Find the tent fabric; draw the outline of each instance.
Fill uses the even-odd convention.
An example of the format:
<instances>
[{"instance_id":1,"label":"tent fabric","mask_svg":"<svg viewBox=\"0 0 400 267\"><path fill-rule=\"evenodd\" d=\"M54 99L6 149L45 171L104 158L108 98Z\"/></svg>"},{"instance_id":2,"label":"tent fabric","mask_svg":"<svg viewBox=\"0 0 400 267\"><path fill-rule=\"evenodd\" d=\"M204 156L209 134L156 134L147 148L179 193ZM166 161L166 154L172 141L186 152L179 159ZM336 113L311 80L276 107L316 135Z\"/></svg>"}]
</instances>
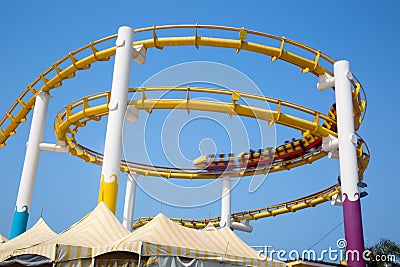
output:
<instances>
[{"instance_id":1,"label":"tent fabric","mask_svg":"<svg viewBox=\"0 0 400 267\"><path fill-rule=\"evenodd\" d=\"M120 223L114 215L102 201L95 209L79 221L60 234L51 239L39 244L19 251L19 255L26 254L34 254L44 256L54 261L59 262L92 257L92 248L109 244L128 235L129 231Z\"/></svg>"},{"instance_id":2,"label":"tent fabric","mask_svg":"<svg viewBox=\"0 0 400 267\"><path fill-rule=\"evenodd\" d=\"M21 255L7 259L7 260L0 262L0 266L11 266L9 265L15 266L16 264L33 267L34 266L52 266L52 264L51 260L45 257L37 255L31 255L27 254L29 255Z\"/></svg>"},{"instance_id":3,"label":"tent fabric","mask_svg":"<svg viewBox=\"0 0 400 267\"><path fill-rule=\"evenodd\" d=\"M7 242L9 240L0 234L0 245L3 243Z\"/></svg>"},{"instance_id":4,"label":"tent fabric","mask_svg":"<svg viewBox=\"0 0 400 267\"><path fill-rule=\"evenodd\" d=\"M48 240L56 236L56 233L51 230L41 217L34 226L22 234L7 242L0 245L0 262L8 258L15 256L20 255L20 251L26 248L30 247ZM50 251L50 254L56 252L54 251ZM26 254L36 254L34 253L23 253Z\"/></svg>"},{"instance_id":5,"label":"tent fabric","mask_svg":"<svg viewBox=\"0 0 400 267\"><path fill-rule=\"evenodd\" d=\"M113 252L105 254L104 254L95 258L95 267L137 267L139 262L139 258L138 254L130 252ZM141 266L143 266L147 259L143 258L141 260Z\"/></svg>"},{"instance_id":6,"label":"tent fabric","mask_svg":"<svg viewBox=\"0 0 400 267\"><path fill-rule=\"evenodd\" d=\"M156 258L158 260L154 260L152 264L148 265L151 267L162 267L166 266L173 267L237 267L237 265L228 264L223 262L215 262L202 260L192 259L183 259L179 257L169 257L161 256Z\"/></svg>"},{"instance_id":7,"label":"tent fabric","mask_svg":"<svg viewBox=\"0 0 400 267\"><path fill-rule=\"evenodd\" d=\"M208 261L224 262L231 264L249 266L283 266L286 264L275 261L264 261L259 258L259 253L246 244L229 228L224 228L219 230L203 231L187 228L173 222L163 214L159 214L151 221L141 228L111 245L104 247L94 248L93 253L94 256L114 251L129 251L137 253L143 256L176 256Z\"/></svg>"},{"instance_id":8,"label":"tent fabric","mask_svg":"<svg viewBox=\"0 0 400 267\"><path fill-rule=\"evenodd\" d=\"M0 245L0 263L7 259L21 259L34 255L43 257L36 257L36 263L49 261L54 263L56 267L72 267L95 266L102 267L125 266L136 266L140 260L143 266L191 266L195 267L224 265L225 266L261 266L284 267L284 263L276 261L264 261L258 258L259 253L247 245L229 228L217 229L211 226L204 231L184 227L172 221L162 214L157 215L153 220L133 233L124 228L104 203L100 203L93 211L63 232L57 235L48 227L42 219L33 227L19 237Z\"/></svg>"},{"instance_id":9,"label":"tent fabric","mask_svg":"<svg viewBox=\"0 0 400 267\"><path fill-rule=\"evenodd\" d=\"M137 267L138 265L138 261L134 259L103 259L97 260L97 258L94 266L97 267Z\"/></svg>"},{"instance_id":10,"label":"tent fabric","mask_svg":"<svg viewBox=\"0 0 400 267\"><path fill-rule=\"evenodd\" d=\"M80 258L82 259L67 260L69 261L56 262L53 266L54 267L93 267L93 260L90 258Z\"/></svg>"}]
</instances>

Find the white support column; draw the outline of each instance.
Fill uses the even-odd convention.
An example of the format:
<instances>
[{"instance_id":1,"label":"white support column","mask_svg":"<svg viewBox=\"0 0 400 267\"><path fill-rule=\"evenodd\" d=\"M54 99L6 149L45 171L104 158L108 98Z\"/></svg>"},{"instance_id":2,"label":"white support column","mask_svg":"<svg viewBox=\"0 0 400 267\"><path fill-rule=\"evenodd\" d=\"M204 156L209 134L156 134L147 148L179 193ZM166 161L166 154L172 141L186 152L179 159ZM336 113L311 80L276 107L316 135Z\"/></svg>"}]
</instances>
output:
<instances>
[{"instance_id":1,"label":"white support column","mask_svg":"<svg viewBox=\"0 0 400 267\"><path fill-rule=\"evenodd\" d=\"M347 244L346 251L358 251L359 260L353 259L348 259L348 265L354 267L365 267L365 262L362 256L364 249L362 222L361 214L360 197L358 185L358 170L356 149L357 143L357 138L355 134L354 123L352 95L351 84L352 75L350 71L350 65L348 61L343 60L334 63L335 94L336 99L337 122L339 146L339 156L342 198L345 234Z\"/></svg>"},{"instance_id":2,"label":"white support column","mask_svg":"<svg viewBox=\"0 0 400 267\"><path fill-rule=\"evenodd\" d=\"M130 231L132 228L133 217L134 213L135 201L136 190L137 184L138 175L135 173L128 173L127 178L127 179L124 208L123 215L123 226L127 228Z\"/></svg>"},{"instance_id":3,"label":"white support column","mask_svg":"<svg viewBox=\"0 0 400 267\"><path fill-rule=\"evenodd\" d=\"M222 181L222 189L221 210L221 214L220 227L231 227L231 185L232 181L230 177L228 176L224 176L221 181Z\"/></svg>"},{"instance_id":4,"label":"white support column","mask_svg":"<svg viewBox=\"0 0 400 267\"><path fill-rule=\"evenodd\" d=\"M348 61L341 60L334 64L335 80L335 91L337 116L338 138L340 169L342 184L342 190L344 194L348 194L347 198L352 201L358 199L359 190L357 185L358 181L358 171L356 150L357 138L355 134L354 123L353 110L352 93L350 80L352 79Z\"/></svg>"},{"instance_id":5,"label":"white support column","mask_svg":"<svg viewBox=\"0 0 400 267\"><path fill-rule=\"evenodd\" d=\"M21 178L16 204L10 236L10 239L15 237L25 232L29 215L31 202L32 198L40 154L40 144L42 140L45 126L50 96L47 92L40 91L37 95L35 100L35 104L29 136Z\"/></svg>"},{"instance_id":6,"label":"white support column","mask_svg":"<svg viewBox=\"0 0 400 267\"><path fill-rule=\"evenodd\" d=\"M107 129L106 133L104 153L100 187L98 201L103 201L113 213L115 213L118 188L118 181L120 173L120 164L122 153L122 139L124 118L127 106L129 84L133 50L132 46L134 33L133 29L127 26L119 27L116 43L116 52L114 66L113 78L110 102L108 106L109 110Z\"/></svg>"}]
</instances>

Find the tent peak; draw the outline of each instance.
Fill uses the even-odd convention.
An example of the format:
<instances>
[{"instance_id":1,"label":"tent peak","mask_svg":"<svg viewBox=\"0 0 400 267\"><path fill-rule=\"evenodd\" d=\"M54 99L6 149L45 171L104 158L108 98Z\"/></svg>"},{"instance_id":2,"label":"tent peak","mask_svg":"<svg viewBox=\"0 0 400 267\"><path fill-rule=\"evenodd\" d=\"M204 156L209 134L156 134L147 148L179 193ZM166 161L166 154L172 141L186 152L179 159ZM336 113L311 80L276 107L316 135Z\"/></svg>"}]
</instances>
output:
<instances>
[{"instance_id":1,"label":"tent peak","mask_svg":"<svg viewBox=\"0 0 400 267\"><path fill-rule=\"evenodd\" d=\"M98 209L103 209L107 210L111 212L107 205L102 201L100 202L99 202L95 209L93 211L97 210Z\"/></svg>"},{"instance_id":2,"label":"tent peak","mask_svg":"<svg viewBox=\"0 0 400 267\"><path fill-rule=\"evenodd\" d=\"M0 234L0 244L7 242L9 240L7 238Z\"/></svg>"},{"instance_id":3,"label":"tent peak","mask_svg":"<svg viewBox=\"0 0 400 267\"><path fill-rule=\"evenodd\" d=\"M203 231L217 231L217 229L212 222L209 222L205 228L204 227Z\"/></svg>"}]
</instances>

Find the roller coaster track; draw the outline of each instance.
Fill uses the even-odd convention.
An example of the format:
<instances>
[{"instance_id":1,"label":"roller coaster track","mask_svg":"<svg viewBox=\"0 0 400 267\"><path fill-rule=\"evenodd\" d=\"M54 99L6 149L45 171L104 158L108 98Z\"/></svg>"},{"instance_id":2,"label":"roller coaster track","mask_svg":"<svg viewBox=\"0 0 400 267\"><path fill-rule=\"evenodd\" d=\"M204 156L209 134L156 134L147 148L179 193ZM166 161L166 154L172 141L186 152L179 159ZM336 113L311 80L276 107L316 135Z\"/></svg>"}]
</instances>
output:
<instances>
[{"instance_id":1,"label":"roller coaster track","mask_svg":"<svg viewBox=\"0 0 400 267\"><path fill-rule=\"evenodd\" d=\"M233 213L231 216L232 221L236 222L240 222L244 220L257 220L263 218L280 215L286 213L293 212L318 205L328 201L336 194L340 194L340 186L337 184L324 190L308 196L294 200L258 209L243 212ZM171 220L184 226L191 228L201 229L206 227L210 222L216 227L218 227L221 217L217 217L199 220L175 218L171 218ZM142 217L134 220L132 229L138 228L144 225L154 217Z\"/></svg>"},{"instance_id":2,"label":"roller coaster track","mask_svg":"<svg viewBox=\"0 0 400 267\"><path fill-rule=\"evenodd\" d=\"M152 33L152 38L135 41L133 45L144 45L145 48L154 48L162 49L168 46L193 46L197 47L204 46L227 48L235 49L237 53L242 50L245 50L263 55L270 56L273 61L280 59L288 62L301 68L303 73L309 72L317 76L326 73L333 75L331 71L321 65L322 61L331 67L335 60L318 50L285 38L250 30L230 27L205 25L195 25L178 25L156 26L146 28L136 29L135 33ZM104 45L109 41L115 39L118 35L113 35L90 43L70 53L54 63L53 65L43 72L31 83L24 90L2 118L0 121L0 147L5 146L8 138L16 133L16 130L20 123L25 122L27 114L33 109L35 96L39 91L44 91L48 92L55 88L61 87L64 80L76 77L76 71L89 69L93 63L101 61L106 61L115 55L116 49L114 45L99 51L97 46ZM356 79L352 82L354 87L353 92L354 113L356 130L358 129L365 113L366 105L365 93L363 101L360 89L364 92L360 83ZM212 31L213 34L217 33L239 33L239 39L220 38L199 36L199 29L206 31ZM156 33L160 32L165 33L174 30L190 30L194 31L194 35L175 37L158 37ZM248 41L253 37L261 37L266 41L276 41L281 46L275 47ZM313 55L312 59L306 58L289 51L290 48L299 48L305 53ZM86 56L89 51L90 55ZM135 38L139 38L137 34ZM65 65L63 69L60 68Z\"/></svg>"},{"instance_id":3,"label":"roller coaster track","mask_svg":"<svg viewBox=\"0 0 400 267\"><path fill-rule=\"evenodd\" d=\"M244 116L253 117L284 125L305 131L311 131L313 135L320 136L332 135L337 137L337 133L321 126L319 120L335 123L335 119L316 111L285 101L273 98L234 91L213 88L183 87L153 87L149 88L133 88L129 89L130 94L140 92L141 99L129 101L128 105L133 105L137 108L150 111L156 109L171 109L204 110ZM85 97L68 105L57 114L54 124L57 140L66 141L70 149L70 153L88 162L102 165L103 155L78 143L76 139L76 134L80 127L84 127L91 120L99 120L108 113L107 105L110 99L110 91ZM135 162L121 161L121 171L126 172L130 171L145 176L154 176L168 178L199 179L219 178L222 172L207 172L196 169L186 169L147 165ZM238 177L261 174L291 169L306 164L310 164L328 154L320 149L307 152L299 158L276 162L267 168L251 169L243 170L239 169L230 171L230 175ZM229 95L235 94L241 97L271 103L279 105L276 111L268 110L219 101L202 101L190 99L189 92ZM144 93L153 91L181 91L186 92L184 99L147 99ZM282 106L311 115L312 121L306 120L282 113ZM363 155L368 155L363 149L363 143L359 143L359 167L360 171L365 169L368 163Z\"/></svg>"},{"instance_id":4,"label":"roller coaster track","mask_svg":"<svg viewBox=\"0 0 400 267\"><path fill-rule=\"evenodd\" d=\"M193 46L197 48L204 46L234 49L238 53L243 50L270 57L271 61L280 60L288 62L300 68L303 73L310 73L316 76L327 74L333 76L331 69L335 60L320 51L292 40L256 31L240 28L195 24L197 25L172 25L148 27L135 30L135 41L132 45L142 45L148 49L153 48L162 49L169 46ZM163 88L132 88L131 92L142 91L142 98L127 103L150 112L154 109L169 109L174 108L192 110L204 110L263 119L269 122L285 125L319 137L330 135L337 136L335 132L321 126L320 121L332 121L332 118L321 113L301 106L280 100L233 91L207 88L187 88L167 88L171 90L186 91L188 96L191 91L208 93L231 94L239 93L240 97L247 97L276 104L276 110L263 110L253 107L238 105L235 101L228 103L183 99L149 99L145 97L146 91L167 89ZM63 85L64 81L75 77L78 71L87 70L96 62L107 61L115 55L116 47L111 43L118 35L112 35L90 43L66 55L43 72L25 88L0 121L0 147L4 147L9 137L15 134L19 125L27 120L27 116L34 107L35 97L41 91L48 92ZM111 94L107 92L87 97L69 105L56 116L55 127L57 139L66 142L70 148L70 153L86 161L102 165L102 155L79 144L75 138L78 128L85 126L88 121L100 119L108 113L107 106ZM258 219L314 206L327 201L340 190L337 185L304 198L260 209L238 213L231 215L234 221ZM121 164L121 171L134 171L139 174L170 178L204 179L219 178L219 173L190 169L179 169L141 164L124 160ZM311 163L327 155L320 148L305 154L300 158L273 164L270 168L250 170L233 170L232 176L245 176L285 170ZM355 129L358 130L365 114L367 104L364 89L355 77L352 81L353 89L353 108L355 120ZM369 160L369 152L364 150L365 143L361 140L358 145L359 175L361 180ZM188 227L203 228L209 221L218 226L218 217L204 220L195 220L173 219ZM312 120L306 120L281 112L281 107L295 109L312 116ZM146 223L147 219L140 218L136 222L134 229ZM90 102L96 99L104 100L102 105L90 106ZM232 35L229 39L226 35ZM262 40L261 44L256 40Z\"/></svg>"},{"instance_id":5,"label":"roller coaster track","mask_svg":"<svg viewBox=\"0 0 400 267\"><path fill-rule=\"evenodd\" d=\"M213 88L183 87L151 87L147 88L130 88L128 92L133 93L141 92L141 99L131 100L127 105L133 105L139 109L144 109L150 112L154 109L161 108L177 108L190 110L197 109L237 115L256 114L261 118L287 125L283 119L291 116L282 113L278 105L278 111L263 111L270 112L270 116L260 116L260 110L255 111L254 107L247 106L253 113L241 114L239 109L230 103L212 102L208 100L207 105L203 100L197 106L195 100L189 98L189 91L198 92L230 95L234 93L242 97L255 99L282 106L307 113L313 118L313 134L325 136L329 134L336 135L338 134L320 126L315 118L319 117L326 121L336 123L335 119L316 111L281 100L234 91L224 90ZM90 120L99 120L108 113L107 105L110 98L110 92L105 92L83 98L68 105L57 114L54 125L58 140L66 141L70 149L71 154L79 157L85 161L101 165L102 163L103 155L87 148L78 143L75 136L80 127L85 127ZM335 185L318 193L295 200L259 209L232 214L232 220L238 222L245 220L256 220L262 218L279 215L285 213L292 212L309 207L313 207L329 200L334 195L340 193L339 185ZM126 172L131 171L146 176L160 176L166 178L204 179L217 178L222 174L218 172L207 172L196 169L182 169L149 165L135 162L123 161L121 165L121 170ZM320 148L307 153L300 158L280 162L276 162L267 168L239 170L231 170L231 176L238 177L287 170L305 164L309 164L327 155ZM170 91L172 90L186 92L186 98L182 101L175 99L147 99L144 93L152 91ZM359 179L363 180L363 174L369 162L369 150L364 151L365 142L360 142L357 149L359 170ZM215 226L219 226L219 218L213 218L201 220L181 219L171 219L187 227L198 228L204 228L210 221ZM135 220L133 229L140 227L147 223L153 217L144 217ZM297 118L288 120L295 123L289 125L294 128L301 127L304 120ZM320 129L325 132L321 133L315 129ZM93 101L97 105L92 105Z\"/></svg>"},{"instance_id":6,"label":"roller coaster track","mask_svg":"<svg viewBox=\"0 0 400 267\"><path fill-rule=\"evenodd\" d=\"M151 88L130 88L129 93L141 92L141 99L133 100L128 103L139 109L151 110L158 109L173 109L204 110L251 117L269 121L271 123L277 123L305 131L310 131L317 136L337 135L337 133L319 125L319 119L334 123L334 119L319 112L281 100L233 91L212 88L166 87L155 87ZM71 154L79 157L87 162L102 164L102 154L89 149L77 142L75 136L80 127L84 127L91 120L99 120L109 112L107 106L110 96L110 91L86 97L68 105L57 114L54 124L57 140L66 141L70 149ZM142 175L159 176L166 178L202 179L216 178L220 176L221 172L207 172L196 169L181 169L166 167L152 166L134 162L122 161L121 170L125 172L131 171ZM239 170L232 170L231 175L237 177L286 170L305 164L309 164L328 154L318 149L309 152L296 159L274 163L270 168ZM189 92L200 92L208 94L239 95L244 98L249 98L278 105L276 112L268 110L219 101L209 101L190 99ZM183 91L187 93L185 99L147 99L145 93L151 91ZM281 112L283 106L310 114L313 121L298 118Z\"/></svg>"}]
</instances>

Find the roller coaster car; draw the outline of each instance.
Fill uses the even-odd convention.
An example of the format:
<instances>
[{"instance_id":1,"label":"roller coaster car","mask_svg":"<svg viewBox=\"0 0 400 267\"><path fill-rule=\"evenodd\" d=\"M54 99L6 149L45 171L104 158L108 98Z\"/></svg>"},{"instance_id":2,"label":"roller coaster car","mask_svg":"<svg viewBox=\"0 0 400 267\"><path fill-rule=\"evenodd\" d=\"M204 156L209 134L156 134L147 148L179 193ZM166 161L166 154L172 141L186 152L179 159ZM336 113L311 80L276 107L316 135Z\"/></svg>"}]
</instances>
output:
<instances>
[{"instance_id":1,"label":"roller coaster car","mask_svg":"<svg viewBox=\"0 0 400 267\"><path fill-rule=\"evenodd\" d=\"M307 152L320 147L322 143L322 139L309 134L301 139L294 140L293 138L291 142L286 141L284 145L278 146L275 150L275 161L284 160L288 160L296 158L303 155ZM330 121L326 120L322 126L333 131L336 131L336 124ZM336 106L334 103L330 108L328 115L330 118L335 119L336 117Z\"/></svg>"},{"instance_id":2,"label":"roller coaster car","mask_svg":"<svg viewBox=\"0 0 400 267\"><path fill-rule=\"evenodd\" d=\"M293 140L292 142L286 141L285 144L280 146L275 149L275 160L288 160L296 158L300 156L301 156L307 152L320 146L322 142L322 138L317 138L311 135L309 135L301 139Z\"/></svg>"},{"instance_id":3,"label":"roller coaster car","mask_svg":"<svg viewBox=\"0 0 400 267\"><path fill-rule=\"evenodd\" d=\"M211 154L206 156L206 155L201 156L193 161L194 166L199 169L207 170L212 171L221 171L227 169L236 167L234 160L234 156L233 153L230 153L228 159L225 159L225 154L219 154L218 158L216 160L215 155Z\"/></svg>"},{"instance_id":4,"label":"roller coaster car","mask_svg":"<svg viewBox=\"0 0 400 267\"><path fill-rule=\"evenodd\" d=\"M228 158L227 164L227 168L231 169L236 167L235 160L235 158L234 153L229 153Z\"/></svg>"},{"instance_id":5,"label":"roller coaster car","mask_svg":"<svg viewBox=\"0 0 400 267\"><path fill-rule=\"evenodd\" d=\"M235 161L233 153L230 153L226 161L224 154L220 154L217 160L213 154L207 156L203 155L196 159L193 163L196 168L204 170L223 170L236 167L243 168L255 168L267 166L271 164L275 161L282 161L294 159L300 157L306 153L320 147L322 143L322 138L316 137L310 134L308 134L301 139L292 139L292 141L285 141L284 145L279 146L275 149L268 147L264 150L260 149L256 152L252 150L240 153L237 158L238 165L235 165ZM333 121L325 120L322 126L333 131L336 131L336 124L334 121L336 117L336 106L334 103L330 108L328 115Z\"/></svg>"},{"instance_id":6,"label":"roller coaster car","mask_svg":"<svg viewBox=\"0 0 400 267\"><path fill-rule=\"evenodd\" d=\"M251 150L248 152L243 152L239 154L237 158L238 160L238 167L241 168L253 168L262 167L270 165L273 161L274 156L273 155L273 150L270 146L264 150L259 148L258 152Z\"/></svg>"},{"instance_id":7,"label":"roller coaster car","mask_svg":"<svg viewBox=\"0 0 400 267\"><path fill-rule=\"evenodd\" d=\"M193 161L193 165L197 168L200 169L205 170L210 166L211 162L214 162L215 160L215 155L211 154L209 155L203 155L197 158Z\"/></svg>"}]
</instances>

